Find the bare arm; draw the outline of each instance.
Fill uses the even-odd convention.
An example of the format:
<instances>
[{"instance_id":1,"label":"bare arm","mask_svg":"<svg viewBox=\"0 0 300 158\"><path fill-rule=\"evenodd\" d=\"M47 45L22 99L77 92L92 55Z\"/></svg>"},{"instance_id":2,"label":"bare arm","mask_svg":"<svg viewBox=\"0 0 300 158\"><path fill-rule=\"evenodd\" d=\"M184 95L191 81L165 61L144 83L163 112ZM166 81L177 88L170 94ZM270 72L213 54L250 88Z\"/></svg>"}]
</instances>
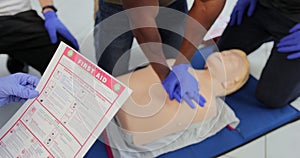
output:
<instances>
[{"instance_id":1,"label":"bare arm","mask_svg":"<svg viewBox=\"0 0 300 158\"><path fill-rule=\"evenodd\" d=\"M156 74L157 74L161 81L165 79L170 71L166 63L166 59L163 53L161 37L158 30L156 25L155 18L158 13L159 5L158 0L122 0L124 9L130 9L132 10L127 10L132 27L133 28L138 28L133 30L135 36L142 49L150 62L150 63ZM137 7L142 7L144 6L148 8L138 9ZM136 8L136 9L132 9L132 8Z\"/></svg>"},{"instance_id":2,"label":"bare arm","mask_svg":"<svg viewBox=\"0 0 300 158\"><path fill-rule=\"evenodd\" d=\"M193 6L192 7L188 14L188 15L193 18L188 18L186 22L185 31L185 37L183 41L181 46L180 51L182 54L177 57L176 64L183 63L188 63L191 59L199 44L201 44L201 43L206 32L204 31L209 29L216 19L222 10L224 6L225 2L225 0L194 0ZM199 27L201 23L203 27ZM205 30L203 29L204 26Z\"/></svg>"},{"instance_id":3,"label":"bare arm","mask_svg":"<svg viewBox=\"0 0 300 158\"><path fill-rule=\"evenodd\" d=\"M53 5L53 1L51 0L39 0L41 8L42 7L50 5ZM53 9L50 8L47 8L42 12L46 12Z\"/></svg>"}]
</instances>

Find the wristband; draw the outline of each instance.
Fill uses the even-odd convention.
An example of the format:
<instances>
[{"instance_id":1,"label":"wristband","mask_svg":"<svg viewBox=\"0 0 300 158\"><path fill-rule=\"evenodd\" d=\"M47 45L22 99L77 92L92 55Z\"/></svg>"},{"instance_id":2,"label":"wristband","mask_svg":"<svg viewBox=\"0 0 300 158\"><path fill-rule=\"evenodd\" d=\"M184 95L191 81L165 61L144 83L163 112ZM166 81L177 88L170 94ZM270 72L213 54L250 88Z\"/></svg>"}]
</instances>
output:
<instances>
[{"instance_id":1,"label":"wristband","mask_svg":"<svg viewBox=\"0 0 300 158\"><path fill-rule=\"evenodd\" d=\"M42 13L43 13L45 9L51 9L55 12L57 12L57 9L52 5L47 5L43 7L42 8Z\"/></svg>"}]
</instances>

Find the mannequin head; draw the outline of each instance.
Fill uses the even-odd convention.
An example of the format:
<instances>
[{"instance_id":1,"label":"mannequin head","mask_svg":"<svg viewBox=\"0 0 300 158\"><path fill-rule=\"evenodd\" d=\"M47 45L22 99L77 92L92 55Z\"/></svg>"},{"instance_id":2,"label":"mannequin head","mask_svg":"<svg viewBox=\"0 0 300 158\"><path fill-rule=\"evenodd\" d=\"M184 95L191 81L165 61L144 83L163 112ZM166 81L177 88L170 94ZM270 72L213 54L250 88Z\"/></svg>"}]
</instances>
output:
<instances>
[{"instance_id":1,"label":"mannequin head","mask_svg":"<svg viewBox=\"0 0 300 158\"><path fill-rule=\"evenodd\" d=\"M249 75L249 71L250 65L246 55L243 51L235 49L230 49L232 50L223 51L220 53L214 53L209 56L206 62L206 66L208 69L211 75L213 81L216 88L219 88L219 95L227 95L234 92L235 91L242 87L248 79Z\"/></svg>"}]
</instances>

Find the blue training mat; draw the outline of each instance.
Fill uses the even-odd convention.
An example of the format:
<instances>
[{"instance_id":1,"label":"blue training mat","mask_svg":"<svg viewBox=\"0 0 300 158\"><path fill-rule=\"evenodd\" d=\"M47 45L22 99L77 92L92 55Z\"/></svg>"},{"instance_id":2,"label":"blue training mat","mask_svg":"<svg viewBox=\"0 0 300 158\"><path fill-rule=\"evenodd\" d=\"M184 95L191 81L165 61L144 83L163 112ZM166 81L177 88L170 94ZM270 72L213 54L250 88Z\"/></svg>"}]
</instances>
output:
<instances>
[{"instance_id":1,"label":"blue training mat","mask_svg":"<svg viewBox=\"0 0 300 158\"><path fill-rule=\"evenodd\" d=\"M259 102L255 98L254 94L257 80L252 77L250 77L248 81L244 87L237 92L231 95L226 97L225 101L235 112L236 116L240 119L240 123L236 130L230 131L229 129L225 128L219 132L215 135L199 143L182 148L182 149L161 155L160 158L193 158L201 156L201 158L212 157L217 156L221 154L231 150L252 140L270 131L290 122L291 121L300 117L300 112L291 106L287 106L283 108L277 109L270 109L266 108ZM85 157L89 158L108 157L105 149L104 144L97 140Z\"/></svg>"},{"instance_id":2,"label":"blue training mat","mask_svg":"<svg viewBox=\"0 0 300 158\"><path fill-rule=\"evenodd\" d=\"M105 144L100 141L97 139L96 141L90 149L86 154L84 157L85 158L107 158L108 156L107 152L105 148Z\"/></svg>"}]
</instances>

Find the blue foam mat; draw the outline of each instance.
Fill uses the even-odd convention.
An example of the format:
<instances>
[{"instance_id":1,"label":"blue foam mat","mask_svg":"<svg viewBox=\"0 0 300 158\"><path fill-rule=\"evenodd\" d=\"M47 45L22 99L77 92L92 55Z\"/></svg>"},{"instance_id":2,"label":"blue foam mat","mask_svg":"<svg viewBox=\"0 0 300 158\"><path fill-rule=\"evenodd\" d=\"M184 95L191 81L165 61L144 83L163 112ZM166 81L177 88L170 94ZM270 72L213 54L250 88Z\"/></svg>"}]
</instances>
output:
<instances>
[{"instance_id":1,"label":"blue foam mat","mask_svg":"<svg viewBox=\"0 0 300 158\"><path fill-rule=\"evenodd\" d=\"M84 157L85 158L107 158L108 156L107 152L105 148L105 144L98 140L96 140L96 141L90 149L86 154Z\"/></svg>"},{"instance_id":2,"label":"blue foam mat","mask_svg":"<svg viewBox=\"0 0 300 158\"><path fill-rule=\"evenodd\" d=\"M186 147L176 151L170 152L160 156L160 158L179 158L183 157L187 158L202 157L200 158L213 157L231 150L252 140L258 137L291 121L300 117L300 112L292 107L288 106L278 109L270 109L266 108L259 102L255 98L254 93L257 82L257 80L252 77L250 78L244 87L237 92L225 98L225 100L230 107L235 111L235 113L240 120L241 121L239 125L236 130L230 131L229 129L225 128L219 132L215 135L199 143L192 145ZM107 157L107 155L104 144L97 140L85 157L90 158Z\"/></svg>"}]
</instances>

